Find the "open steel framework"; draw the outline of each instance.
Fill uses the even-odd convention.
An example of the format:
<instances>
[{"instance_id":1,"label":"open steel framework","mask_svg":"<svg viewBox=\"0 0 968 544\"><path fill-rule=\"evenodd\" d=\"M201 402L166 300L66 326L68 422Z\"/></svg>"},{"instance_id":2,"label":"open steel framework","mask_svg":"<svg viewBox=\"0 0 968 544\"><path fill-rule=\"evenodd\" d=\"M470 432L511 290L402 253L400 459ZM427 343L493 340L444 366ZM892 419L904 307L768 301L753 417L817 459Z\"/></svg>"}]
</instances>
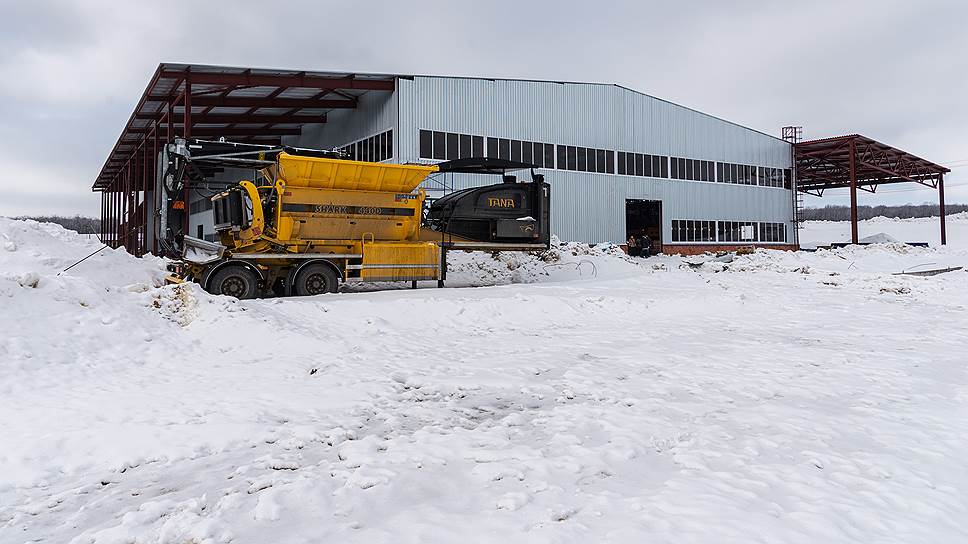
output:
<instances>
[{"instance_id":1,"label":"open steel framework","mask_svg":"<svg viewBox=\"0 0 968 544\"><path fill-rule=\"evenodd\" d=\"M896 183L915 182L939 191L941 245L946 243L944 197L944 174L949 173L949 169L899 149L858 134L799 142L794 145L797 187L799 191L821 197L827 189L850 188L851 228L852 243L858 243L857 189L875 193L879 185Z\"/></svg>"},{"instance_id":2,"label":"open steel framework","mask_svg":"<svg viewBox=\"0 0 968 544\"><path fill-rule=\"evenodd\" d=\"M164 145L175 137L229 137L233 141L279 145L283 136L298 135L305 124L325 123L327 113L336 109L355 108L361 94L372 91L391 92L395 89L395 75L384 75L254 69L164 63L159 65L94 182L92 190L101 192L101 239L111 247L123 247L137 255L158 251L157 236L149 248L148 217L159 205L154 201L154 184L160 168L160 153Z\"/></svg>"}]
</instances>

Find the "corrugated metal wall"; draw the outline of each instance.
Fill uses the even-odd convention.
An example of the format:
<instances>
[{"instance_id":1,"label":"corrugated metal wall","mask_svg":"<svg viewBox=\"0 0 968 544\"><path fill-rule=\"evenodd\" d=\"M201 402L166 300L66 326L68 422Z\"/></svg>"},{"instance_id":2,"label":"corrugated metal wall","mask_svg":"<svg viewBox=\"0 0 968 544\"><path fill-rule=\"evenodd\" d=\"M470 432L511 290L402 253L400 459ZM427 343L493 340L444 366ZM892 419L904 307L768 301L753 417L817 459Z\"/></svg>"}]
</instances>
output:
<instances>
[{"instance_id":1,"label":"corrugated metal wall","mask_svg":"<svg viewBox=\"0 0 968 544\"><path fill-rule=\"evenodd\" d=\"M790 144L776 138L702 113L614 85L434 77L398 78L396 94L398 112L395 153L398 162L420 162L418 130L422 129L696 159L785 168L791 168ZM793 196L788 189L545 169L546 179L553 187L553 232L563 239L593 242L605 241L622 242L625 238L625 199L647 199L663 201L663 241L671 241L671 219L758 221L787 223L787 240L793 240ZM476 176L451 176L447 181L456 188L494 181Z\"/></svg>"},{"instance_id":2,"label":"corrugated metal wall","mask_svg":"<svg viewBox=\"0 0 968 544\"><path fill-rule=\"evenodd\" d=\"M356 109L333 110L328 113L326 124L307 125L302 134L292 142L296 145L320 149L331 149L395 128L397 116L397 108L396 93L382 92L366 92L359 97Z\"/></svg>"}]
</instances>

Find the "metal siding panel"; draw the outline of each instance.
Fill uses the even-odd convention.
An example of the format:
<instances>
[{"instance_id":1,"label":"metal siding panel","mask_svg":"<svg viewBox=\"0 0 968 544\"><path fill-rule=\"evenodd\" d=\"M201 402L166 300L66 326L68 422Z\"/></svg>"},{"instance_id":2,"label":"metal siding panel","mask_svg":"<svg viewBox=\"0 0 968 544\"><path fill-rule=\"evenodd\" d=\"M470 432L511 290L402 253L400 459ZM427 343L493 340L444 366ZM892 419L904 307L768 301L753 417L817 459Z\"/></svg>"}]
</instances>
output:
<instances>
[{"instance_id":1,"label":"metal siding panel","mask_svg":"<svg viewBox=\"0 0 968 544\"><path fill-rule=\"evenodd\" d=\"M361 95L358 100L357 107L353 109L333 110L327 113L327 122L319 125L310 125L294 140L293 145L313 148L328 149L341 146L394 128L397 124L396 91L392 93L382 92L368 92Z\"/></svg>"},{"instance_id":2,"label":"metal siding panel","mask_svg":"<svg viewBox=\"0 0 968 544\"><path fill-rule=\"evenodd\" d=\"M396 135L395 152L398 162L415 162L419 160L417 130L424 129L672 156L786 168L790 166L789 144L757 132L641 93L610 85L431 77L399 78L395 93ZM564 240L624 242L624 202L627 197L663 200L664 241L671 241L671 219L755 220L793 222L792 197L789 191L781 189L576 172L545 169L546 180L552 185L552 221L554 233ZM493 178L484 176L451 176L447 180L454 190L493 182Z\"/></svg>"}]
</instances>

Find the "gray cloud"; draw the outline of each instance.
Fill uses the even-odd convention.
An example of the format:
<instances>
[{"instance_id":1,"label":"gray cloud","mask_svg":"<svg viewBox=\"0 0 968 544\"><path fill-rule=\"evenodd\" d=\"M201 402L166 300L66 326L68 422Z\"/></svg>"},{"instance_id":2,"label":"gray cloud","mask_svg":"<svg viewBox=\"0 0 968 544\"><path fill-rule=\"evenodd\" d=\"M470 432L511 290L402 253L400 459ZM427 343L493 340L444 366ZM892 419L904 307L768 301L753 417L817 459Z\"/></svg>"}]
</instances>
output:
<instances>
[{"instance_id":1,"label":"gray cloud","mask_svg":"<svg viewBox=\"0 0 968 544\"><path fill-rule=\"evenodd\" d=\"M784 124L803 124L808 138L860 132L940 162L968 159L968 135L963 134L968 112L963 96L968 80L968 38L961 28L968 9L962 2L751 2L609 3L567 2L390 2L341 3L300 1L282 3L173 1L158 3L64 0L22 3L6 8L0 28L0 142L4 151L0 159L7 181L0 214L41 213L98 213L99 199L88 189L155 67L162 61L274 67L598 81L617 83L773 134ZM934 202L935 191L898 185L877 196L862 195L862 203ZM968 167L956 168L947 180L949 201L968 201ZM831 195L810 204L843 203L844 195Z\"/></svg>"}]
</instances>

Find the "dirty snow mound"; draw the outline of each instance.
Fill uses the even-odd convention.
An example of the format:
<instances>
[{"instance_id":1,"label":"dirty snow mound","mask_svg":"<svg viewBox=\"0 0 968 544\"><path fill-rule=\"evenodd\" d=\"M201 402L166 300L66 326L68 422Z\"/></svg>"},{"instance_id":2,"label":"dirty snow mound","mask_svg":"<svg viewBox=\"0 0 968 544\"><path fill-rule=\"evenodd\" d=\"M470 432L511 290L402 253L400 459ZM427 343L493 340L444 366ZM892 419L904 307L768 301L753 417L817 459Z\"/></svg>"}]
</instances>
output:
<instances>
[{"instance_id":1,"label":"dirty snow mound","mask_svg":"<svg viewBox=\"0 0 968 544\"><path fill-rule=\"evenodd\" d=\"M472 251L448 253L448 284L479 286L518 283L532 283L548 281L563 281L613 275L639 271L638 260L628 257L619 246L609 243L591 244L575 242L563 242L553 236L550 248L546 251L534 252L488 252Z\"/></svg>"}]
</instances>

